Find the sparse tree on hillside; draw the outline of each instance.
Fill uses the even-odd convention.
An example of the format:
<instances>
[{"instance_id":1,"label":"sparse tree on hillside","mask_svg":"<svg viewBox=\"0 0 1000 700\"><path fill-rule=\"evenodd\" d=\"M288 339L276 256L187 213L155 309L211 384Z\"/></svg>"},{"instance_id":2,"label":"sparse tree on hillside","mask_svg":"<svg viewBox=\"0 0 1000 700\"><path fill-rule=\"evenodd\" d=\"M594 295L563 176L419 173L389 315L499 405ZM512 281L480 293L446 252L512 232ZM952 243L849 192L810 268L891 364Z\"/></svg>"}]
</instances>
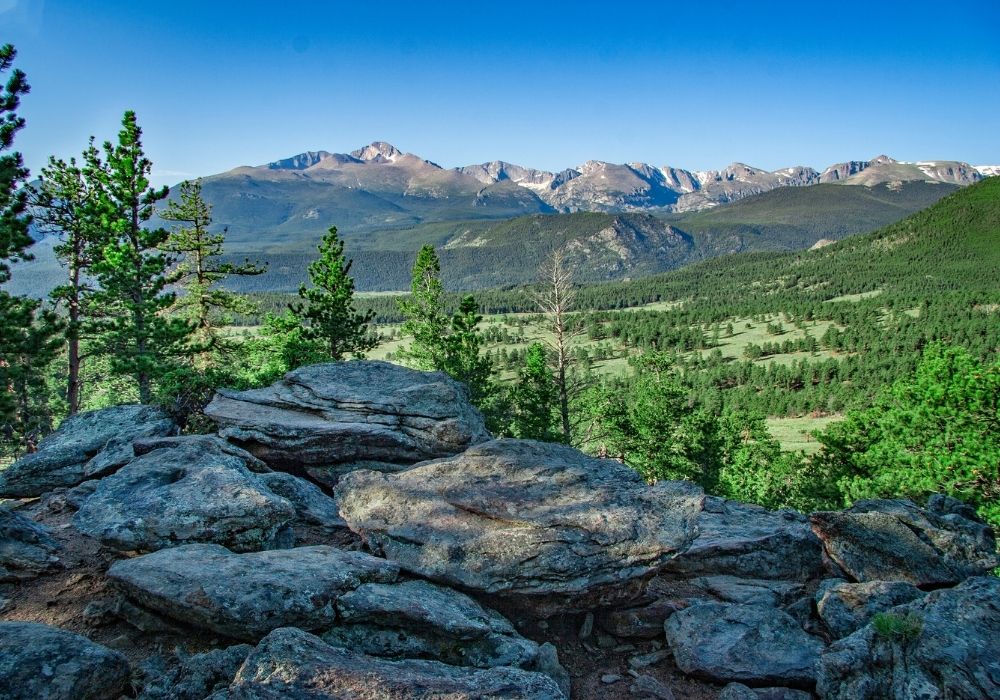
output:
<instances>
[{"instance_id":1,"label":"sparse tree on hillside","mask_svg":"<svg viewBox=\"0 0 1000 700\"><path fill-rule=\"evenodd\" d=\"M232 352L233 347L220 332L220 326L226 323L228 315L252 313L256 306L245 297L222 288L218 284L230 276L254 276L265 272L264 268L248 261L238 265L217 261L223 253L225 233L210 233L211 207L202 199L200 181L181 183L179 201L171 201L160 214L161 218L180 224L160 247L163 251L179 255L179 260L171 275L182 292L175 300L172 312L193 325L192 348L197 353L196 364L201 371L207 368L213 357L224 359Z\"/></svg>"},{"instance_id":2,"label":"sparse tree on hillside","mask_svg":"<svg viewBox=\"0 0 1000 700\"><path fill-rule=\"evenodd\" d=\"M352 263L344 254L344 243L338 236L336 227L331 227L319 245L320 257L309 266L309 274L313 287L307 289L303 284L298 293L307 303L292 306L293 313L308 321L307 336L322 342L333 360L342 360L348 353L363 358L364 353L376 346L378 341L370 326L375 312L358 312L354 306L354 282L350 274Z\"/></svg>"}]
</instances>

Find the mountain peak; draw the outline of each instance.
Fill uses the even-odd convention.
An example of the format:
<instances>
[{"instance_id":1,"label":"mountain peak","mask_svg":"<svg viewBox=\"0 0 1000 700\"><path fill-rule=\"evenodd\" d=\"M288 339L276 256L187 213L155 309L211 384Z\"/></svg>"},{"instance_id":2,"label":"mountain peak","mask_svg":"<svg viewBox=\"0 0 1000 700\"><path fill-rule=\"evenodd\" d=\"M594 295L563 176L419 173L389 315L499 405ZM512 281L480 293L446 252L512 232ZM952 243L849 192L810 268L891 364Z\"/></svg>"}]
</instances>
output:
<instances>
[{"instance_id":1,"label":"mountain peak","mask_svg":"<svg viewBox=\"0 0 1000 700\"><path fill-rule=\"evenodd\" d=\"M267 168L273 170L304 170L316 164L331 155L328 151L318 150L320 151L307 151L291 157L271 162L267 164Z\"/></svg>"},{"instance_id":2,"label":"mountain peak","mask_svg":"<svg viewBox=\"0 0 1000 700\"><path fill-rule=\"evenodd\" d=\"M364 161L375 162L393 162L399 157L403 155L402 151L391 144L383 141L375 141L368 145L351 153L352 156Z\"/></svg>"}]
</instances>

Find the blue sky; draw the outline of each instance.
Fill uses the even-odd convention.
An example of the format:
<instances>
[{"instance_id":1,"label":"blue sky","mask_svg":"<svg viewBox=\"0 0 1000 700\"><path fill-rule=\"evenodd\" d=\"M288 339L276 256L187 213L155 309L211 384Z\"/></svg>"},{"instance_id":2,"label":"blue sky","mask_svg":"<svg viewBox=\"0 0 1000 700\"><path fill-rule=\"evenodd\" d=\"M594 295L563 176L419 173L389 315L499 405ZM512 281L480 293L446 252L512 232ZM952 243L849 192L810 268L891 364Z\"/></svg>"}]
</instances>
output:
<instances>
[{"instance_id":1,"label":"blue sky","mask_svg":"<svg viewBox=\"0 0 1000 700\"><path fill-rule=\"evenodd\" d=\"M957 159L979 164L1000 164L1000 2L873 3L839 2L594 3L282 2L0 0L0 42L14 43L33 89L20 110L29 122L16 143L35 172L51 154L65 157L81 152L89 135L112 138L124 109L136 109L160 181L171 182L316 149L348 151L380 138L447 167L499 159L546 169L563 169L593 159L705 169L739 161L770 169L796 164L822 167L836 161L886 153L902 160Z\"/></svg>"}]
</instances>

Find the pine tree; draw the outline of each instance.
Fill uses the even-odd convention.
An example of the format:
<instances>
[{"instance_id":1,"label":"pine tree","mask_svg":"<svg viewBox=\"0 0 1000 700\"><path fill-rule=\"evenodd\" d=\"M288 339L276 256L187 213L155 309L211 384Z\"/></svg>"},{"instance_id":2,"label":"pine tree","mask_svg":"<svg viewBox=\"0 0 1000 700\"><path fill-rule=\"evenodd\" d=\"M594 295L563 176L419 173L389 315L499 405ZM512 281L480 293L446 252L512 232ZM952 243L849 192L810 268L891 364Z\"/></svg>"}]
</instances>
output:
<instances>
[{"instance_id":1,"label":"pine tree","mask_svg":"<svg viewBox=\"0 0 1000 700\"><path fill-rule=\"evenodd\" d=\"M544 346L539 343L534 343L528 347L523 366L519 368L516 381L510 392L512 408L510 431L514 437L547 441L560 441L562 437L557 427L557 415L555 410L558 400L558 388L553 374L549 367Z\"/></svg>"},{"instance_id":2,"label":"pine tree","mask_svg":"<svg viewBox=\"0 0 1000 700\"><path fill-rule=\"evenodd\" d=\"M0 284L9 280L10 270L7 261L24 257L23 251L32 242L28 232L30 217L26 216L27 192L22 186L29 174L18 151L6 153L13 145L15 135L24 125L24 119L15 114L22 96L30 91L25 74L18 69L14 69L7 82L0 90ZM0 47L0 76L11 68L17 53L13 46L7 44Z\"/></svg>"},{"instance_id":3,"label":"pine tree","mask_svg":"<svg viewBox=\"0 0 1000 700\"><path fill-rule=\"evenodd\" d=\"M458 310L452 315L450 333L446 339L445 365L441 368L452 377L463 383L469 388L472 401L480 407L492 393L492 363L489 357L482 353L483 338L478 331L478 326L482 319L477 302L472 295L465 295L461 301Z\"/></svg>"},{"instance_id":4,"label":"pine tree","mask_svg":"<svg viewBox=\"0 0 1000 700\"><path fill-rule=\"evenodd\" d=\"M400 332L413 338L411 344L399 351L398 356L406 362L419 369L432 370L442 370L447 367L449 320L443 308L443 288L440 278L440 261L432 245L424 245L419 251L412 271L411 294L398 302L405 319Z\"/></svg>"},{"instance_id":5,"label":"pine tree","mask_svg":"<svg viewBox=\"0 0 1000 700\"><path fill-rule=\"evenodd\" d=\"M142 150L141 131L133 111L124 114L117 144L104 143L105 160L96 171L104 227L110 237L92 268L102 288L94 295L93 303L106 315L100 320L98 343L101 352L110 356L112 370L133 377L140 402L147 403L153 399L153 380L168 370L176 359L186 353L185 342L192 328L183 319L169 318L161 313L174 302L175 296L164 291L170 280L167 271L170 260L158 249L170 235L165 229L144 227L154 212L155 203L166 197L168 189L152 189L148 178L152 165Z\"/></svg>"},{"instance_id":6,"label":"pine tree","mask_svg":"<svg viewBox=\"0 0 1000 700\"><path fill-rule=\"evenodd\" d=\"M313 287L300 286L299 296L308 303L292 305L292 311L301 318L308 321L307 336L320 341L325 345L331 359L340 361L349 353L361 358L366 351L376 346L378 342L369 325L374 317L374 311L356 312L353 301L354 282L349 273L353 262L344 256L344 243L339 239L336 227L331 227L318 246L320 257L309 265L309 274Z\"/></svg>"},{"instance_id":7,"label":"pine tree","mask_svg":"<svg viewBox=\"0 0 1000 700\"><path fill-rule=\"evenodd\" d=\"M228 315L253 313L255 305L244 296L221 288L218 284L230 276L254 276L264 272L265 268L247 261L240 265L218 261L224 250L225 233L211 233L211 207L203 200L201 181L181 183L179 201L171 201L160 213L161 218L181 224L160 247L162 251L180 255L179 261L170 275L182 292L175 300L172 311L179 317L193 325L192 348L197 354L197 364L202 371L207 368L213 356L225 358L235 349L220 332L220 326L226 323Z\"/></svg>"},{"instance_id":8,"label":"pine tree","mask_svg":"<svg viewBox=\"0 0 1000 700\"><path fill-rule=\"evenodd\" d=\"M68 281L52 291L49 296L57 303L65 305L67 318L65 329L66 347L66 400L70 416L79 411L81 398L81 371L84 358L81 348L81 341L88 321L87 302L93 290L87 276L95 254L99 255L106 237L102 226L95 179L92 175L93 165L101 162L93 138L83 156L84 167L78 166L75 158L67 162L53 157L42 171L35 201L36 221L41 229L60 236L60 241L54 248L55 254L67 269Z\"/></svg>"}]
</instances>

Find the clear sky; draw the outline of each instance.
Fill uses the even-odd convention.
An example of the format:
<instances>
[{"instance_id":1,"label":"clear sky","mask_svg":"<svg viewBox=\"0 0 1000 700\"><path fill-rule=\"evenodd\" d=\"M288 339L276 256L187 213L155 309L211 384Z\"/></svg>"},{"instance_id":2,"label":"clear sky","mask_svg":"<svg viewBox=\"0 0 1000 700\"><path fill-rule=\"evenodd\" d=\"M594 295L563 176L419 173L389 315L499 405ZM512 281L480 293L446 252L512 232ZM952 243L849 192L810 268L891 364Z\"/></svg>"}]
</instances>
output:
<instances>
[{"instance_id":1,"label":"clear sky","mask_svg":"<svg viewBox=\"0 0 1000 700\"><path fill-rule=\"evenodd\" d=\"M499 159L555 171L592 159L707 169L738 161L770 169L796 164L818 166L885 153L902 160L953 159L979 164L1000 164L1000 1L786 3L766 0L735 2L460 2L294 1L0 0L0 42L14 43L33 89L20 110L29 123L16 142L34 172L53 154L65 157L81 152L89 135L113 138L124 109L135 109L162 183L319 149L344 152L381 139L448 167Z\"/></svg>"}]
</instances>

